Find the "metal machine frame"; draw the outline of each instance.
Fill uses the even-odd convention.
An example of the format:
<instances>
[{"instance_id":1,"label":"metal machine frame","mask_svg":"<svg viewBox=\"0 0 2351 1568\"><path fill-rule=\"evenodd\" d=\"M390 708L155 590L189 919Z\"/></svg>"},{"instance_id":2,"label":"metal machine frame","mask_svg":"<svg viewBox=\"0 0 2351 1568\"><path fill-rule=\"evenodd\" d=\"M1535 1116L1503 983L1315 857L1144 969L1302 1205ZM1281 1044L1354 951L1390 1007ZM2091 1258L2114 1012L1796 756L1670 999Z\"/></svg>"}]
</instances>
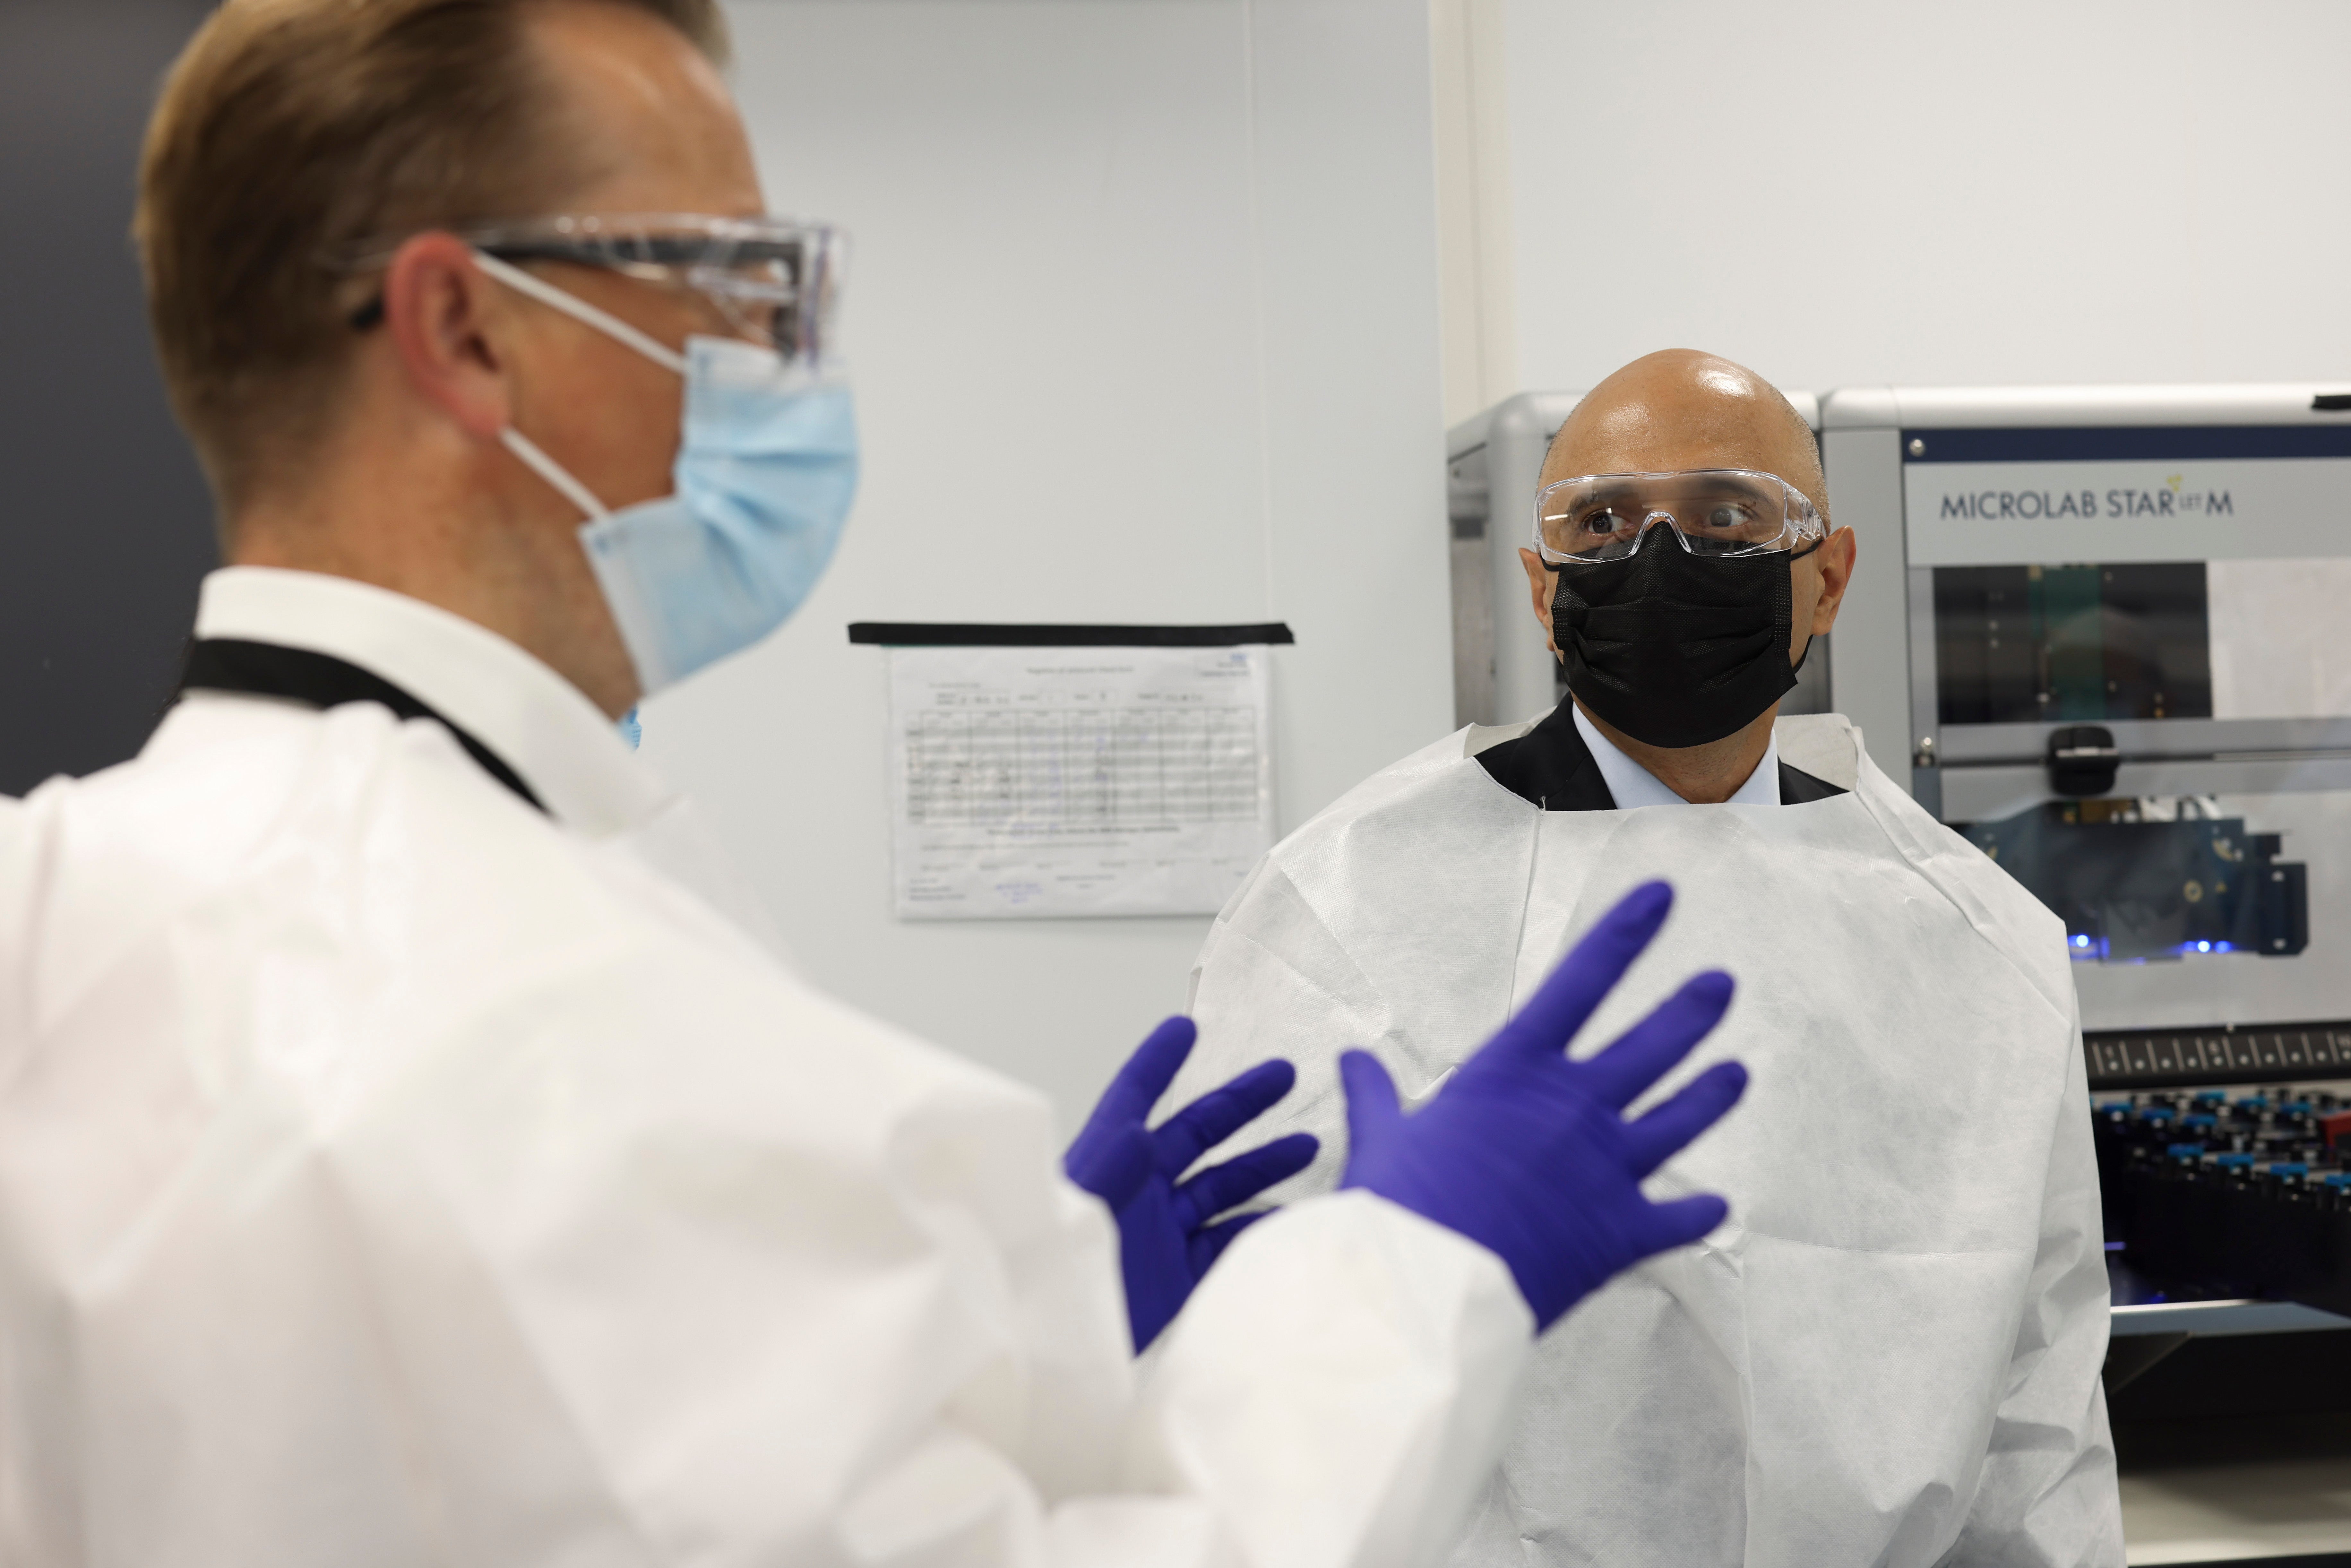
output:
<instances>
[{"instance_id":1,"label":"metal machine frame","mask_svg":"<svg viewBox=\"0 0 2351 1568\"><path fill-rule=\"evenodd\" d=\"M1822 403L1822 430L1834 517L1855 529L1861 551L1857 592L1839 619L1836 687L1842 711L1862 727L1873 759L1939 818L1962 821L1988 814L2012 800L2049 798L2043 761L2048 737L2060 723L1971 726L1947 736L1938 719L1932 569L1909 565L1903 480L1908 444L1942 431L2247 426L2333 428L2351 438L2351 415L2337 389L2296 385L1917 389L1838 388ZM2351 718L2116 721L2108 725L2124 757L2113 792L2123 796L2351 789ZM1899 570L1900 595L1884 592L1886 565Z\"/></svg>"}]
</instances>

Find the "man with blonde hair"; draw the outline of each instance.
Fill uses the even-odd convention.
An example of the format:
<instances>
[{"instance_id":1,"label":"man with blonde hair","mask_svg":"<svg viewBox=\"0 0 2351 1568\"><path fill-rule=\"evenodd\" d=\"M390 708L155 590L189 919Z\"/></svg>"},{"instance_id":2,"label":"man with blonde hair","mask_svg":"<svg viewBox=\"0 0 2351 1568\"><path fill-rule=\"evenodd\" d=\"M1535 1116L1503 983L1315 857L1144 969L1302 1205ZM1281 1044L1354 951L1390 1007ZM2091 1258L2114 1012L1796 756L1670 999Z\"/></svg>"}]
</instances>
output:
<instances>
[{"instance_id":1,"label":"man with blonde hair","mask_svg":"<svg viewBox=\"0 0 2351 1568\"><path fill-rule=\"evenodd\" d=\"M206 580L179 702L133 762L0 805L0 1562L249 1568L280 1564L1418 1563L1443 1550L1490 1461L1531 1338L1617 1270L1719 1223L1719 1198L1651 1204L1638 1182L1737 1097L1732 1066L1637 1120L1622 1112L1720 1016L1729 982L1707 975L1588 1062L1562 1048L1666 919L1664 889L1637 892L1434 1107L1407 1120L1367 1057L1349 1190L1263 1220L1221 1217L1311 1154L1294 1137L1180 1179L1288 1087L1287 1066L1259 1065L1154 1127L1147 1118L1192 1039L1181 1019L1153 1035L1057 1166L1043 1100L838 1005L792 976L758 939L758 916L613 725L637 699L765 636L806 597L847 517L858 464L854 419L828 345L840 245L825 227L768 216L726 86L716 0L226 0L172 72L145 150L137 230L167 382L216 491L228 567ZM1167 1330L1147 1383L1131 1357Z\"/></svg>"},{"instance_id":2,"label":"man with blonde hair","mask_svg":"<svg viewBox=\"0 0 2351 1568\"><path fill-rule=\"evenodd\" d=\"M1620 368L1578 403L1549 449L1522 550L1533 610L1562 664L1567 698L1538 720L1454 734L1374 776L1273 850L1219 916L1195 970L1196 1078L1270 1051L1299 1061L1301 1097L1281 1124L1322 1139L1322 1159L1292 1189L1310 1193L1338 1178L1349 1134L1329 1041L1367 1044L1410 1095L1442 1092L1467 1055L1628 883L1670 875L1682 903L1666 949L1729 962L1742 997L1710 1048L1736 1051L1755 1074L1750 1103L1732 1125L1660 1173L1667 1189L1718 1186L1740 1194L1739 1213L1698 1248L1657 1259L1614 1281L1541 1346L1507 1454L1455 1563L1771 1568L1988 1564L2116 1568L2124 1561L2115 1466L2101 1385L2108 1296L2080 1028L2063 925L2029 894L1879 774L1842 716L1781 717L1778 706L1854 581L1855 540L1832 523L1812 432L1774 388L1750 370L1711 354L1667 350Z\"/></svg>"}]
</instances>

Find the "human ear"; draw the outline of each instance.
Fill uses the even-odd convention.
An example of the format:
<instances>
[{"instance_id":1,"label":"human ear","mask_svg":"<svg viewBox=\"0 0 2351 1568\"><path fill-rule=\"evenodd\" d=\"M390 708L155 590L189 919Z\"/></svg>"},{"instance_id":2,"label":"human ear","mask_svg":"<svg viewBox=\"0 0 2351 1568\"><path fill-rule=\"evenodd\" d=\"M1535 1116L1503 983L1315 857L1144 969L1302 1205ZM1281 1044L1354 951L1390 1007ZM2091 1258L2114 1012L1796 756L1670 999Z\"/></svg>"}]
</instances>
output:
<instances>
[{"instance_id":1,"label":"human ear","mask_svg":"<svg viewBox=\"0 0 2351 1568\"><path fill-rule=\"evenodd\" d=\"M1819 561L1821 590L1812 615L1811 634L1816 636L1829 632L1852 580L1858 549L1852 528L1842 528L1830 534L1813 557Z\"/></svg>"},{"instance_id":2,"label":"human ear","mask_svg":"<svg viewBox=\"0 0 2351 1568\"><path fill-rule=\"evenodd\" d=\"M1536 551L1520 546L1518 552L1529 579L1531 595L1535 614L1544 628L1548 644L1555 654L1559 652L1552 632L1551 606L1553 595L1552 575Z\"/></svg>"},{"instance_id":3,"label":"human ear","mask_svg":"<svg viewBox=\"0 0 2351 1568\"><path fill-rule=\"evenodd\" d=\"M411 388L470 435L494 442L508 424L511 413L510 390L493 326L506 302L496 296L498 287L475 266L470 246L453 234L429 233L411 237L395 252L383 282L384 324Z\"/></svg>"}]
</instances>

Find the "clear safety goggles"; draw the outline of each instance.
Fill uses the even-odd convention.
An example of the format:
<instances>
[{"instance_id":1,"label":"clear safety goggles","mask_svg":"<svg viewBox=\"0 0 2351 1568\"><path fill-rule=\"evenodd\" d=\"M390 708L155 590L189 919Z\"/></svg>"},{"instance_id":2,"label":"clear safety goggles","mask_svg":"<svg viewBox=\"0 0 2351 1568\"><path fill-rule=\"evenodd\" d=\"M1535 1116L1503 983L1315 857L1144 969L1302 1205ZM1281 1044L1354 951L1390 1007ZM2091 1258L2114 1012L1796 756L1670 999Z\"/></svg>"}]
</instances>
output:
<instances>
[{"instance_id":1,"label":"clear safety goggles","mask_svg":"<svg viewBox=\"0 0 2351 1568\"><path fill-rule=\"evenodd\" d=\"M1728 559L1791 551L1825 537L1824 522L1809 498L1775 475L1753 470L1726 469L1660 474L1585 475L1548 485L1537 495L1534 538L1544 562L1553 566L1595 564L1633 556L1655 527L1664 524L1686 552L1700 557Z\"/></svg>"},{"instance_id":2,"label":"clear safety goggles","mask_svg":"<svg viewBox=\"0 0 2351 1568\"><path fill-rule=\"evenodd\" d=\"M559 262L597 267L700 296L744 339L773 349L790 361L818 361L827 354L845 252L845 237L835 228L778 217L735 218L689 214L625 214L553 217L455 228L449 231L483 253L517 267L533 262ZM347 269L358 273L388 264L398 240L359 246ZM381 323L384 306L380 293L350 315L350 326L363 331Z\"/></svg>"}]
</instances>

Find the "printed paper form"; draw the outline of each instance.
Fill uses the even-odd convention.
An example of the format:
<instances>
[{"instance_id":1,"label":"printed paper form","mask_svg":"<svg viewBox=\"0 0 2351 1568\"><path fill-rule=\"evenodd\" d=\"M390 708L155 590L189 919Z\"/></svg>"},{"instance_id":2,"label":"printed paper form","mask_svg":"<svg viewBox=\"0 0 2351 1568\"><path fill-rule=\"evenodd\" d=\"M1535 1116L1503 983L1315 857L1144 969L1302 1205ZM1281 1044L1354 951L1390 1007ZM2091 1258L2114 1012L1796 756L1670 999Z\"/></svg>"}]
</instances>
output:
<instances>
[{"instance_id":1,"label":"printed paper form","mask_svg":"<svg viewBox=\"0 0 2351 1568\"><path fill-rule=\"evenodd\" d=\"M1247 647L893 647L889 650L895 913L910 919L1214 914L1273 841L1267 649Z\"/></svg>"}]
</instances>

